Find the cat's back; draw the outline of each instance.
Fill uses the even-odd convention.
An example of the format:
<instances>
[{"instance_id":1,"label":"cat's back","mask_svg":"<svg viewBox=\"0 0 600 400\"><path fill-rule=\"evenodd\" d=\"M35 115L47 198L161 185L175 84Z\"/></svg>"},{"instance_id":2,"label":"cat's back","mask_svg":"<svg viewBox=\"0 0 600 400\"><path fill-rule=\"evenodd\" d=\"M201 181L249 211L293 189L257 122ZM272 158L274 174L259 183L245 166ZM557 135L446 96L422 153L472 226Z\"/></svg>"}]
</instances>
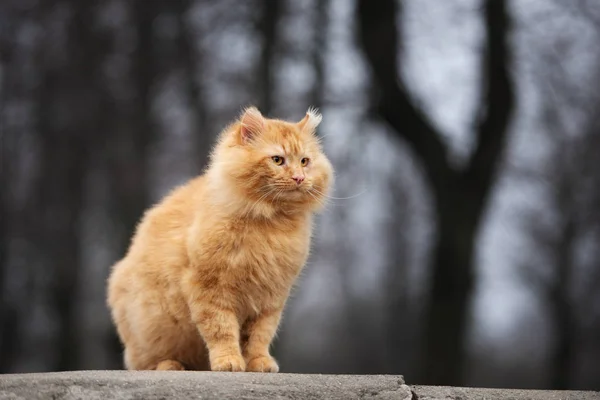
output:
<instances>
[{"instance_id":1,"label":"cat's back","mask_svg":"<svg viewBox=\"0 0 600 400\"><path fill-rule=\"evenodd\" d=\"M187 261L187 255L185 247L185 239L190 222L193 218L195 205L204 186L204 177L200 176L174 189L159 203L146 211L137 228L126 255L114 265L108 280L108 302L113 308L120 304L126 309L131 300L131 295L150 292L154 293L167 291L178 281L181 269Z\"/></svg>"},{"instance_id":2,"label":"cat's back","mask_svg":"<svg viewBox=\"0 0 600 400\"><path fill-rule=\"evenodd\" d=\"M200 176L174 189L159 203L147 210L141 220L132 239L129 250L125 256L114 268L114 273L118 273L118 270L137 270L141 273L169 273L168 269L184 262L186 257L185 246L185 240L189 226L194 217L198 200L204 188L204 177Z\"/></svg>"},{"instance_id":3,"label":"cat's back","mask_svg":"<svg viewBox=\"0 0 600 400\"><path fill-rule=\"evenodd\" d=\"M180 241L185 234L198 208L198 204L202 196L205 184L205 180L204 175L191 180L185 184L176 188L164 198L161 202L150 209L144 215L134 239L134 246L138 242L151 241L153 246L159 244L155 241L172 243Z\"/></svg>"}]
</instances>

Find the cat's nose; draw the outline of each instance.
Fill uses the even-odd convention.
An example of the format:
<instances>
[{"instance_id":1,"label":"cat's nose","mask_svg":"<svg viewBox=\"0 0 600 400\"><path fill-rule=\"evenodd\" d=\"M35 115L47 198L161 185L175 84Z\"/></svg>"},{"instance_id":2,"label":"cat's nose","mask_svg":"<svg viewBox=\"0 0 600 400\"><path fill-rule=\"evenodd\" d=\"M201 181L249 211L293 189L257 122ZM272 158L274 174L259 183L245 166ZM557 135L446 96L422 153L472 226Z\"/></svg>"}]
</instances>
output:
<instances>
[{"instance_id":1,"label":"cat's nose","mask_svg":"<svg viewBox=\"0 0 600 400\"><path fill-rule=\"evenodd\" d=\"M301 175L295 175L291 177L293 178L292 179L299 185L304 181L305 177Z\"/></svg>"}]
</instances>

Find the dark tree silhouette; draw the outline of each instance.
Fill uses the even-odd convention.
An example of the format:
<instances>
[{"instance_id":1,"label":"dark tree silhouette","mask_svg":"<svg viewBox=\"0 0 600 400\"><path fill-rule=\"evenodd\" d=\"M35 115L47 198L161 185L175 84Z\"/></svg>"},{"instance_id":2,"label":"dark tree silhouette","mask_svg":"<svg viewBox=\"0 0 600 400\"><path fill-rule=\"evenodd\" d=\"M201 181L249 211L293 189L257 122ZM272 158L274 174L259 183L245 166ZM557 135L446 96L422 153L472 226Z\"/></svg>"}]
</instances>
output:
<instances>
[{"instance_id":1,"label":"dark tree silhouette","mask_svg":"<svg viewBox=\"0 0 600 400\"><path fill-rule=\"evenodd\" d=\"M482 89L482 106L477 116L476 141L475 149L464 168L454 168L448 161L448 152L439 132L427 115L415 105L398 73L399 67L397 54L399 30L395 23L402 8L393 0L378 1L360 0L357 11L362 47L370 65L379 94L377 112L411 147L421 161L432 190L436 213L437 237L433 252L433 267L431 295L425 317L423 365L418 379L420 383L461 384L465 358L464 342L468 317L469 303L474 281L473 257L478 227L484 213L505 144L510 119L514 105L513 83L509 73L510 53L507 36L510 30L510 19L505 0L484 0L483 14L486 32L481 68L483 80Z\"/></svg>"},{"instance_id":2,"label":"dark tree silhouette","mask_svg":"<svg viewBox=\"0 0 600 400\"><path fill-rule=\"evenodd\" d=\"M198 74L204 71L205 63L202 52L196 50L195 45L197 36L195 31L186 18L188 14L195 2L188 0L176 0L171 3L175 10L179 27L177 38L178 56L185 79L186 96L191 108L192 120L192 137L199 171L202 168L207 164L208 154L210 148L212 144L212 136L209 131L206 112L206 102L202 82Z\"/></svg>"},{"instance_id":3,"label":"dark tree silhouette","mask_svg":"<svg viewBox=\"0 0 600 400\"><path fill-rule=\"evenodd\" d=\"M330 0L317 1L313 25L313 31L312 52L311 57L315 76L315 80L311 91L309 100L311 105L320 109L323 105L325 100L325 59L327 38L326 35L329 23L329 14Z\"/></svg>"},{"instance_id":4,"label":"dark tree silhouette","mask_svg":"<svg viewBox=\"0 0 600 400\"><path fill-rule=\"evenodd\" d=\"M413 353L410 348L410 344L414 338L415 328L414 330L413 312L409 306L408 291L409 284L408 273L408 235L406 227L409 226L408 215L409 205L408 192L402 182L395 177L395 182L390 182L390 188L391 202L394 212L391 217L388 228L388 237L392 238L388 243L387 269L386 269L383 289L385 294L384 302L386 318L385 331L387 338L388 359L387 361L390 374L408 370Z\"/></svg>"},{"instance_id":5,"label":"dark tree silhouette","mask_svg":"<svg viewBox=\"0 0 600 400\"><path fill-rule=\"evenodd\" d=\"M112 187L114 212L116 216L117 224L121 226L119 255L124 255L131 235L144 210L149 205L149 185L148 168L150 148L156 139L157 133L151 109L158 68L156 62L153 24L159 13L159 3L154 1L148 2L136 1L131 3L135 29L138 40L136 49L132 56L132 67L130 73L135 92L135 101L133 105L133 112L128 115L129 119L126 123L131 128L126 135L115 135L113 145L118 151L113 151L109 162L110 180Z\"/></svg>"},{"instance_id":6,"label":"dark tree silhouette","mask_svg":"<svg viewBox=\"0 0 600 400\"><path fill-rule=\"evenodd\" d=\"M10 371L14 356L18 350L19 321L18 311L8 298L7 291L7 283L9 271L9 238L14 229L11 192L6 189L11 187L14 170L14 160L8 155L16 150L17 133L15 128L11 129L5 118L0 118L0 187L4 188L0 192L0 373L5 373ZM0 89L0 108L6 105L9 101L9 97L23 96L23 84L19 78L18 67L14 60L17 48L5 37L0 35L0 46L4 51L0 52L0 58L5 76ZM6 19L5 32L13 37L21 20L17 18ZM10 7L5 3L0 9L1 14L14 16L9 13Z\"/></svg>"},{"instance_id":7,"label":"dark tree silhouette","mask_svg":"<svg viewBox=\"0 0 600 400\"><path fill-rule=\"evenodd\" d=\"M520 270L527 284L536 290L544 301L549 311L554 335L554 345L550 352L550 386L560 391L574 387L573 370L582 338L585 334L582 312L594 298L588 294L597 290L598 284L594 272L594 266L587 266L589 278L583 287L577 288L577 276L586 266L577 261L577 249L582 239L598 228L599 221L596 206L598 199L597 183L599 175L595 166L596 151L599 141L597 115L592 115L580 136L570 137L565 123L558 114L564 103L546 105L543 115L548 135L552 140L554 149L545 166L544 179L548 186L550 207L546 210L553 218L542 218L538 211L530 218L524 220L525 227L536 244L536 248L545 255L548 262L537 268L528 264ZM551 89L556 95L556 84ZM570 97L570 92L561 95Z\"/></svg>"},{"instance_id":8,"label":"dark tree silhouette","mask_svg":"<svg viewBox=\"0 0 600 400\"><path fill-rule=\"evenodd\" d=\"M57 358L53 370L70 370L78 368L80 360L78 352L79 330L76 312L81 264L81 228L84 199L84 186L91 152L99 136L96 127L98 102L95 93L98 89L95 73L99 58L105 51L97 36L92 34L89 28L93 20L93 9L77 1L67 2L73 12L67 22L68 32L65 48L69 61L68 66L58 63L44 66L38 94L37 117L37 131L41 151L39 156L40 168L35 198L37 212L32 216L41 222L39 231L33 232L34 242L52 274L48 295L55 311L59 329L57 335ZM40 46L42 60L51 58L45 53L48 47Z\"/></svg>"},{"instance_id":9,"label":"dark tree silhouette","mask_svg":"<svg viewBox=\"0 0 600 400\"><path fill-rule=\"evenodd\" d=\"M578 189L577 168L572 157L573 145L569 143L563 131L552 134L556 139L557 150L553 162L560 161L560 168L550 167L555 170L552 192L553 205L558 215L557 227L553 229L557 234L551 250L554 262L554 277L541 289L549 306L554 327L556 341L551 357L551 384L554 389L563 390L570 388L571 376L571 364L574 358L575 340L577 333L576 311L572 292L574 275L576 270L575 255L576 247L580 232L579 208L576 202L576 193ZM548 129L553 130L562 125L557 118L556 112L549 111L546 115Z\"/></svg>"},{"instance_id":10,"label":"dark tree silhouette","mask_svg":"<svg viewBox=\"0 0 600 400\"><path fill-rule=\"evenodd\" d=\"M258 28L262 41L262 48L258 68L258 77L256 90L259 96L257 106L266 116L273 110L274 74L275 56L277 52L278 36L277 32L278 24L283 11L283 2L280 0L261 0L261 12L258 23Z\"/></svg>"},{"instance_id":11,"label":"dark tree silhouette","mask_svg":"<svg viewBox=\"0 0 600 400\"><path fill-rule=\"evenodd\" d=\"M116 228L117 258L123 257L135 228L143 213L150 203L149 166L151 147L158 138L152 110L152 104L156 80L159 70L157 62L155 34L153 25L165 3L153 1L135 1L128 4L130 8L137 40L135 50L131 56L131 67L128 78L132 85L135 95L132 104L128 104L126 111L113 110L120 124L107 132L107 141L106 164L111 192L110 210ZM120 354L120 344L115 332L112 328L107 337L109 347L114 355L112 363L122 365Z\"/></svg>"}]
</instances>

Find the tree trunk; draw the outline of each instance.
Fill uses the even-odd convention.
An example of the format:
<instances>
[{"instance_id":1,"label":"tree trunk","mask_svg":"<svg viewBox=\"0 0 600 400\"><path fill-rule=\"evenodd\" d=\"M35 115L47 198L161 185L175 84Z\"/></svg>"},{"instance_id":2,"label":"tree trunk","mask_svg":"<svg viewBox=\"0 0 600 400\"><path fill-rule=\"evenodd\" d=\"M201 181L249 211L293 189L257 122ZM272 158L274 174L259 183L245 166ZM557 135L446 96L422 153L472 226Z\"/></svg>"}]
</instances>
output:
<instances>
[{"instance_id":1,"label":"tree trunk","mask_svg":"<svg viewBox=\"0 0 600 400\"><path fill-rule=\"evenodd\" d=\"M571 377L575 335L574 336L575 322L573 317L572 306L568 303L564 301L554 304L554 322L556 338L555 346L551 360L551 388L557 390L566 390L571 388Z\"/></svg>"},{"instance_id":2,"label":"tree trunk","mask_svg":"<svg viewBox=\"0 0 600 400\"><path fill-rule=\"evenodd\" d=\"M68 78L59 71L47 71L40 87L38 114L38 132L41 143L40 150L40 167L36 197L38 214L36 223L39 227L34 240L44 259L44 268L51 272L52 280L48 293L59 328L56 340L57 359L50 370L63 371L76 369L78 361L78 339L76 323L75 308L78 302L77 292L80 270L80 223L83 204L83 187L87 158L85 145L78 136L72 121L68 121L68 127L58 127L50 106L51 102L64 104L63 110L68 109L74 112L80 111L79 107L71 104L62 90L66 89Z\"/></svg>"},{"instance_id":3,"label":"tree trunk","mask_svg":"<svg viewBox=\"0 0 600 400\"><path fill-rule=\"evenodd\" d=\"M474 274L473 256L477 230L495 180L496 170L505 146L509 123L514 105L513 85L508 70L510 56L507 41L511 21L504 0L485 0L483 11L486 29L485 46L482 58L482 106L478 115L475 149L464 168L456 168L448 162L448 151L441 139L441 134L422 110L415 106L402 79L398 75L398 35L402 30L395 25L402 7L394 0L382 0L378 1L360 0L357 10L363 50L370 64L378 92L376 111L411 147L422 163L435 201L437 230L437 238L434 247L431 295L425 317L425 333L422 358L423 364L417 381L422 384L458 385L462 384L465 355L465 334Z\"/></svg>"},{"instance_id":4,"label":"tree trunk","mask_svg":"<svg viewBox=\"0 0 600 400\"><path fill-rule=\"evenodd\" d=\"M575 341L575 334L577 326L572 298L571 287L575 265L573 257L579 230L577 218L580 206L576 202L576 195L578 189L575 176L563 173L559 178L558 186L555 191L557 206L561 215L560 235L556 248L556 271L552 285L549 289L548 298L553 316L555 339L555 345L551 359L552 370L551 377L551 388L559 390L570 389ZM573 171L577 175L580 171ZM564 144L563 150L568 147Z\"/></svg>"},{"instance_id":5,"label":"tree trunk","mask_svg":"<svg viewBox=\"0 0 600 400\"><path fill-rule=\"evenodd\" d=\"M261 34L263 43L259 64L257 82L259 86L256 89L260 95L258 103L258 107L262 113L269 114L273 108L274 78L274 56L276 52L277 40L277 24L281 17L282 5L282 0L263 0L261 15L259 23L259 30Z\"/></svg>"},{"instance_id":6,"label":"tree trunk","mask_svg":"<svg viewBox=\"0 0 600 400\"><path fill-rule=\"evenodd\" d=\"M57 343L58 359L53 370L62 371L78 369L80 360L79 356L80 338L76 312L81 264L81 222L83 206L83 186L86 173L87 154L85 150L78 146L74 148L73 143L56 143L56 137L50 134L46 136L52 143L44 142L41 165L45 173L38 197L44 202L45 211L43 216L44 226L43 244L46 249L44 252L53 272L52 299L57 315L58 324L60 328ZM56 220L56 216L62 216L61 220Z\"/></svg>"},{"instance_id":7,"label":"tree trunk","mask_svg":"<svg viewBox=\"0 0 600 400\"><path fill-rule=\"evenodd\" d=\"M311 106L318 108L322 107L326 97L325 88L326 83L325 70L325 60L327 37L327 32L329 24L329 19L328 12L330 5L330 0L320 0L317 2L313 25L313 47L311 57L315 76L315 80L310 95L310 100Z\"/></svg>"},{"instance_id":8,"label":"tree trunk","mask_svg":"<svg viewBox=\"0 0 600 400\"><path fill-rule=\"evenodd\" d=\"M209 130L208 121L206 110L207 109L202 82L198 76L198 72L204 68L204 58L201 50L197 50L195 44L196 35L193 29L186 20L186 15L191 8L193 2L186 0L177 0L173 2L179 26L179 33L177 39L180 61L186 82L186 95L190 106L192 117L192 142L195 150L194 155L197 165L197 170L200 171L207 165L209 153L214 139Z\"/></svg>"},{"instance_id":9,"label":"tree trunk","mask_svg":"<svg viewBox=\"0 0 600 400\"><path fill-rule=\"evenodd\" d=\"M9 273L9 237L16 234L13 230L13 215L17 210L12 209L11 195L13 190L11 178L13 171L12 164L17 153L16 142L16 132L11 132L4 117L0 121L0 185L1 189L0 194L0 374L9 372L19 344L19 320L17 311L7 297L6 292L6 278ZM12 100L9 96L17 96L22 90L19 71L11 57L16 50L16 46L9 47L7 42L2 59L4 77L0 91L0 107ZM11 18L7 20L13 22L5 29L14 37L17 25L22 22L8 6L7 7L0 10L7 13L11 12Z\"/></svg>"},{"instance_id":10,"label":"tree trunk","mask_svg":"<svg viewBox=\"0 0 600 400\"><path fill-rule=\"evenodd\" d=\"M112 136L113 145L108 157L107 165L112 198L109 206L115 219L118 259L125 256L135 229L150 201L150 181L149 172L150 151L157 138L157 132L152 112L152 104L154 97L154 85L157 79L158 69L156 57L153 25L160 12L161 3L154 1L137 1L131 3L137 39L136 47L132 57L132 67L129 77L134 83L135 96L132 113L123 115L123 133ZM107 346L115 354L121 354L122 348L114 329L111 329L107 337Z\"/></svg>"},{"instance_id":11,"label":"tree trunk","mask_svg":"<svg viewBox=\"0 0 600 400\"><path fill-rule=\"evenodd\" d=\"M81 266L81 225L84 209L84 187L88 172L90 152L97 138L95 125L98 106L95 95L95 73L101 48L90 31L93 19L93 10L76 0L69 3L74 13L68 22L68 35L64 46L70 60L65 65L43 66L38 102L38 138L40 142L40 170L38 174L36 202L39 215L35 222L39 229L34 239L44 258L44 268L51 272L52 279L48 292L49 301L53 306L59 329L56 341L57 358L52 369L58 371L78 369L80 365L79 350L82 339L76 313L79 300Z\"/></svg>"},{"instance_id":12,"label":"tree trunk","mask_svg":"<svg viewBox=\"0 0 600 400\"><path fill-rule=\"evenodd\" d=\"M463 382L466 350L465 345L471 294L474 280L473 251L476 240L476 226L471 222L476 216L470 215L468 203L458 192L447 199L444 207L438 206L438 215L437 236L433 249L433 258L434 271L431 284L429 305L426 309L424 333L424 353L422 359L420 382L435 384L448 384L458 382ZM448 207L449 203L455 207Z\"/></svg>"},{"instance_id":13,"label":"tree trunk","mask_svg":"<svg viewBox=\"0 0 600 400\"><path fill-rule=\"evenodd\" d=\"M413 314L409 306L408 289L409 285L408 274L408 246L406 229L408 221L408 193L399 180L389 182L391 198L391 209L395 211L391 218L387 236L395 239L387 241L387 267L384 279L384 289L386 306L385 311L386 322L384 334L387 340L385 346L387 352L386 373L410 375L414 352L408 344L412 342L416 329L412 320Z\"/></svg>"}]
</instances>

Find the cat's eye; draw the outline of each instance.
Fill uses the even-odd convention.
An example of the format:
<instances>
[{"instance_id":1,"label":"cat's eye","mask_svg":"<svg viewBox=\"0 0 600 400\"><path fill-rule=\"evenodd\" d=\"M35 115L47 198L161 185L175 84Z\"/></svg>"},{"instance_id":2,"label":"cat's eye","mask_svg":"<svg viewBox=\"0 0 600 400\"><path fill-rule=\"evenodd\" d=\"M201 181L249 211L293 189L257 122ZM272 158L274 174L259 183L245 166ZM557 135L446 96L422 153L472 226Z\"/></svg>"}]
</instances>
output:
<instances>
[{"instance_id":1,"label":"cat's eye","mask_svg":"<svg viewBox=\"0 0 600 400\"><path fill-rule=\"evenodd\" d=\"M309 163L309 159L307 158L302 158L301 161L301 165L302 167L306 167Z\"/></svg>"},{"instance_id":2,"label":"cat's eye","mask_svg":"<svg viewBox=\"0 0 600 400\"><path fill-rule=\"evenodd\" d=\"M273 162L277 165L283 165L284 161L284 158L280 156L273 156L272 158Z\"/></svg>"}]
</instances>

